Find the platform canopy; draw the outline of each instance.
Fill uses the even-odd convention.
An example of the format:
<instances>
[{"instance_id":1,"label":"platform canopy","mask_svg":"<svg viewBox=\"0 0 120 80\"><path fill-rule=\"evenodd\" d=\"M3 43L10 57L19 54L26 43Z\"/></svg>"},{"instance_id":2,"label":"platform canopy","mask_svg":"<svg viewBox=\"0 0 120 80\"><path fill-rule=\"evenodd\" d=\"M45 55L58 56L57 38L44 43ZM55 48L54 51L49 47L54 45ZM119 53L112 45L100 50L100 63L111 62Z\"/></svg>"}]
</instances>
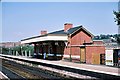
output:
<instances>
[{"instance_id":1,"label":"platform canopy","mask_svg":"<svg viewBox=\"0 0 120 80\"><path fill-rule=\"evenodd\" d=\"M67 41L68 40L68 36L66 35L46 35L44 36L39 36L31 38L25 39L26 40L21 40L21 44L26 44L29 43L27 44L36 42L49 41Z\"/></svg>"},{"instance_id":2,"label":"platform canopy","mask_svg":"<svg viewBox=\"0 0 120 80\"><path fill-rule=\"evenodd\" d=\"M21 44L26 44L38 42L47 41L66 41L64 42L68 41L68 35L72 35L76 33L77 31L81 29L85 31L85 33L86 31L88 35L89 34L92 38L93 36L93 35L83 27L82 26L79 26L71 28L70 29L66 31L64 30L55 31L47 34L37 36L28 38L21 40Z\"/></svg>"}]
</instances>

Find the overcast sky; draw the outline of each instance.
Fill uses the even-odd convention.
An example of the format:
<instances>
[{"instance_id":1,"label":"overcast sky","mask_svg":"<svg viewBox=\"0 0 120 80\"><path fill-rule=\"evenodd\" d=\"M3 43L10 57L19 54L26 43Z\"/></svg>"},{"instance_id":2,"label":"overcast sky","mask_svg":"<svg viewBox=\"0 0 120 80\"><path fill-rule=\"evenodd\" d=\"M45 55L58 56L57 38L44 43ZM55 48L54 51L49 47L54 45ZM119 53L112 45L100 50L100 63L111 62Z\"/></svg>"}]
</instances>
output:
<instances>
[{"instance_id":1,"label":"overcast sky","mask_svg":"<svg viewBox=\"0 0 120 80\"><path fill-rule=\"evenodd\" d=\"M117 2L2 2L2 5L0 3L0 6L2 6L2 41L5 42L12 41L19 41L26 38L38 35L40 35L40 31L42 30L46 30L49 32L50 32L63 29L63 27L64 23L68 22L69 23L73 23L74 27L80 25L82 25L89 31L93 34L95 35L104 34L115 34L118 32L117 29L118 28L114 20L113 10L117 10L118 7Z\"/></svg>"}]
</instances>

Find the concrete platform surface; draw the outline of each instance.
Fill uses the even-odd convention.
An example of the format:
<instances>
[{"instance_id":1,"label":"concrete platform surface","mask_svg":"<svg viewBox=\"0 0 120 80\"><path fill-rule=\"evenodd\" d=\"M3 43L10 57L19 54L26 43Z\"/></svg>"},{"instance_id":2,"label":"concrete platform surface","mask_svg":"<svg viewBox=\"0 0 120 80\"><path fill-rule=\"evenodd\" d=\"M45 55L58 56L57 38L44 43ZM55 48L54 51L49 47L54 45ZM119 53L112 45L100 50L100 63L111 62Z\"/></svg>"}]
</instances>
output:
<instances>
[{"instance_id":1,"label":"concrete platform surface","mask_svg":"<svg viewBox=\"0 0 120 80\"><path fill-rule=\"evenodd\" d=\"M95 65L87 64L77 63L69 62L61 60L59 61L55 61L45 60L32 58L19 56L6 55L0 54L2 57L2 55L5 56L16 58L27 60L32 61L44 63L49 64L56 65L60 66L73 68L77 69L86 70L94 72L103 73L107 74L120 76L120 68L105 66L107 65Z\"/></svg>"}]
</instances>

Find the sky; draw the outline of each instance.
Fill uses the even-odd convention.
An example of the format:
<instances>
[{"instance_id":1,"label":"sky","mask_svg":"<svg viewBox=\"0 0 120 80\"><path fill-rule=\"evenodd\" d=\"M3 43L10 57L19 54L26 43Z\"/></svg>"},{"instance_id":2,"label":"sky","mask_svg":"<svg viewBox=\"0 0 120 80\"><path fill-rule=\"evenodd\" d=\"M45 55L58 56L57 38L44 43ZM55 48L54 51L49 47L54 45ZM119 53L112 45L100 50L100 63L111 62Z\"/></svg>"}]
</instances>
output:
<instances>
[{"instance_id":1,"label":"sky","mask_svg":"<svg viewBox=\"0 0 120 80\"><path fill-rule=\"evenodd\" d=\"M19 41L23 39L39 35L41 30L47 30L48 32L52 32L58 30L60 30L64 28L64 23L71 23L75 26L74 27L81 25L84 27L94 35L107 34L117 34L118 31L117 30L118 28L115 22L114 17L113 10L117 11L118 9L118 3L116 2L2 2L0 5L3 8L0 8L2 11L2 29L1 27L2 33L2 42L10 42Z\"/></svg>"}]
</instances>

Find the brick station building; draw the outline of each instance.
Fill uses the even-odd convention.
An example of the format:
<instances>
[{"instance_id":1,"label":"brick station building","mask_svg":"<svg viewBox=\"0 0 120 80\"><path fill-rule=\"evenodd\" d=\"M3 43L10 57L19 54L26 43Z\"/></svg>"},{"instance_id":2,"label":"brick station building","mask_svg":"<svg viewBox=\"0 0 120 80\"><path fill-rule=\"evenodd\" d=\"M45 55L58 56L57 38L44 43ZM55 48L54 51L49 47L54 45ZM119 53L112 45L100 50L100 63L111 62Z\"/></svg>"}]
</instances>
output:
<instances>
[{"instance_id":1,"label":"brick station building","mask_svg":"<svg viewBox=\"0 0 120 80\"><path fill-rule=\"evenodd\" d=\"M73 27L73 24L69 23L65 23L67 24L64 24L64 29L62 30L57 31L49 33L46 32L48 31L41 31L41 35L25 39L21 40L21 44L34 44L34 53L38 55L42 58L44 57L44 52L46 55L46 59L59 59L70 60L72 61L85 63L92 64L104 64L105 59L101 56L104 56L105 52L105 46L103 45L103 41L93 40L93 34L92 34L82 26Z\"/></svg>"}]
</instances>

